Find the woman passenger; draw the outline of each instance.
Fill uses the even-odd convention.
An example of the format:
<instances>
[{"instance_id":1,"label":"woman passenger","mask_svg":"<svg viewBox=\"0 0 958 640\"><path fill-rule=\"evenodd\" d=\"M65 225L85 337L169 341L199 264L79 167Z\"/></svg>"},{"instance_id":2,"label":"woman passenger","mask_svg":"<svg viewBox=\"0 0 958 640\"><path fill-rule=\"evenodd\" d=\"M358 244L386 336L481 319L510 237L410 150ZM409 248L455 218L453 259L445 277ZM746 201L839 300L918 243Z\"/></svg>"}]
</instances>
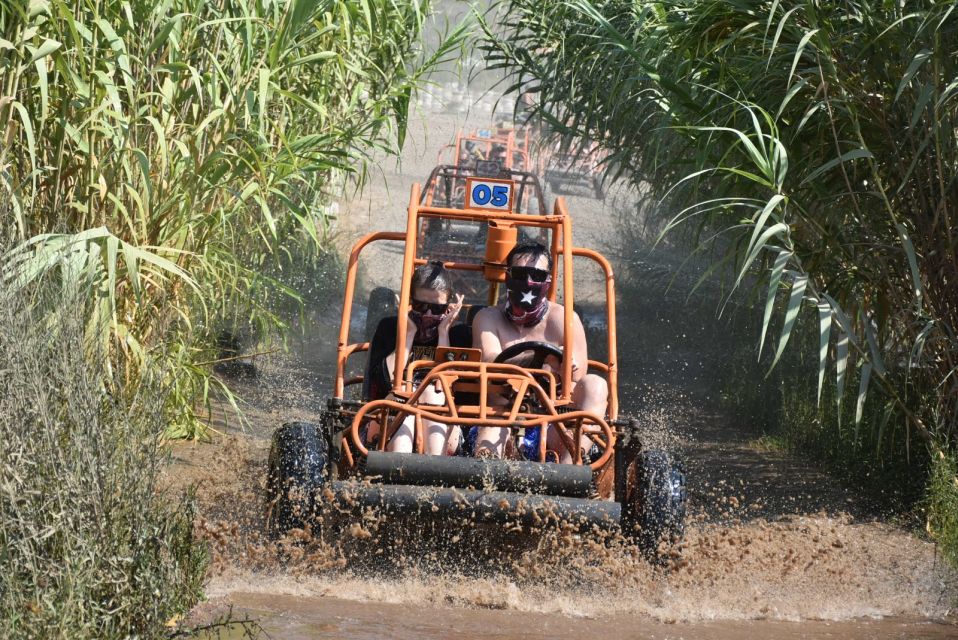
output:
<instances>
[{"instance_id":1,"label":"woman passenger","mask_svg":"<svg viewBox=\"0 0 958 640\"><path fill-rule=\"evenodd\" d=\"M407 363L417 359L431 359L437 346L468 347L472 343L468 328L454 324L462 307L463 296L458 294L452 302L452 289L448 272L440 261L432 261L415 269L412 277L410 307L406 336ZM364 382L364 399L368 401L387 397L391 391L396 354L397 316L390 316L381 320L371 341ZM458 427L424 419L424 452L429 455L453 455L459 447L460 431ZM414 416L408 416L387 445L388 451L413 452ZM442 405L445 401L444 395L437 385L423 391L419 401L424 404ZM379 435L379 425L373 421L369 425L367 441L372 443Z\"/></svg>"}]
</instances>

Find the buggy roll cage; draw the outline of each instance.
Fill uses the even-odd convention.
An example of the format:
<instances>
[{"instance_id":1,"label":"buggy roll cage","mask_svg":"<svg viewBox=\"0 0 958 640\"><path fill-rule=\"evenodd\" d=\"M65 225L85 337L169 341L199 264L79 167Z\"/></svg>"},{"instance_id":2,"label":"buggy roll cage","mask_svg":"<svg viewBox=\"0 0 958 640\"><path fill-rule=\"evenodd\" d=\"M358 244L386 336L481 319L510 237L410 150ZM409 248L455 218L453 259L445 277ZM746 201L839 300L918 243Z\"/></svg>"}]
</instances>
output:
<instances>
[{"instance_id":1,"label":"buggy roll cage","mask_svg":"<svg viewBox=\"0 0 958 640\"><path fill-rule=\"evenodd\" d=\"M465 155L469 155L477 148L483 157L470 159L492 160L492 152L496 145L504 149L503 168L508 169L528 170L532 167L529 149L529 131L525 130L519 132L511 128L497 128L490 130L484 130L478 129L466 135L461 129L457 133L455 142L441 148L437 157L437 164L459 164L461 158ZM451 150L455 155L451 163L446 158ZM517 167L516 159L520 160Z\"/></svg>"},{"instance_id":2,"label":"buggy roll cage","mask_svg":"<svg viewBox=\"0 0 958 640\"><path fill-rule=\"evenodd\" d=\"M478 168L454 164L441 164L433 168L426 181L420 195L420 204L429 207L435 206L438 195L444 196L441 200L446 204L453 203L453 192L458 182L464 182L466 178L479 176ZM545 216L547 212L541 184L537 176L527 171L512 169L502 167L495 178L510 180L515 184L516 192L514 210L522 211L532 197L537 204L536 211L529 214Z\"/></svg>"},{"instance_id":3,"label":"buggy roll cage","mask_svg":"<svg viewBox=\"0 0 958 640\"><path fill-rule=\"evenodd\" d=\"M345 386L363 382L361 376L346 379L347 361L351 355L369 350L369 342L349 343L349 333L352 301L355 295L360 253L371 243L381 241L404 241L402 276L397 322L396 363L405 362L408 356L404 337L407 330L412 274L416 267L428 261L417 256L418 230L420 219L436 218L482 222L489 224L485 260L475 263L447 261L444 265L446 269L481 272L492 288L505 280L505 258L516 241L517 225L552 230L551 252L553 257L553 275L547 299L555 303L560 273L563 277L564 324L563 353L572 353L573 302L573 257L587 258L598 265L605 277L607 325L607 362L589 360L588 367L605 375L609 390L608 419L614 422L618 416L616 327L614 275L611 265L605 257L593 250L572 246L572 223L563 198L557 198L552 215L532 215L470 209L450 209L420 204L422 194L420 184L414 184L411 190L405 233L381 231L367 234L354 245L349 256L337 352L337 365L333 397L340 401L345 400ZM556 406L571 405L572 358L563 358L561 370L561 397L556 399ZM406 388L406 367L396 366L391 392L398 398L408 399L413 394ZM457 363L464 366L473 363Z\"/></svg>"}]
</instances>

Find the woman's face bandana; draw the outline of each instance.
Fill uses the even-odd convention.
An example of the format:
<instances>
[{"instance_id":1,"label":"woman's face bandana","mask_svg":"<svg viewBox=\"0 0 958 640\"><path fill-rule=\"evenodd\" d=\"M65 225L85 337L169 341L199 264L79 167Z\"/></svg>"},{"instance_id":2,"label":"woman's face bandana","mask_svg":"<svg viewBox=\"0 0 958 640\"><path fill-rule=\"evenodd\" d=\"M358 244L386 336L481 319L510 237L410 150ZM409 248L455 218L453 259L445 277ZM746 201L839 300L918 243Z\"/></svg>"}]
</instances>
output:
<instances>
[{"instance_id":1,"label":"woman's face bandana","mask_svg":"<svg viewBox=\"0 0 958 640\"><path fill-rule=\"evenodd\" d=\"M425 344L437 339L439 326L443 317L430 314L425 315L420 312L410 310L409 315L410 320L416 325L417 331L414 339L414 343L419 344Z\"/></svg>"},{"instance_id":2,"label":"woman's face bandana","mask_svg":"<svg viewBox=\"0 0 958 640\"><path fill-rule=\"evenodd\" d=\"M506 281L508 300L505 310L505 314L510 321L519 326L534 326L540 322L548 309L548 302L546 297L551 283L551 275L543 270L526 267L512 267L509 271L509 276Z\"/></svg>"}]
</instances>

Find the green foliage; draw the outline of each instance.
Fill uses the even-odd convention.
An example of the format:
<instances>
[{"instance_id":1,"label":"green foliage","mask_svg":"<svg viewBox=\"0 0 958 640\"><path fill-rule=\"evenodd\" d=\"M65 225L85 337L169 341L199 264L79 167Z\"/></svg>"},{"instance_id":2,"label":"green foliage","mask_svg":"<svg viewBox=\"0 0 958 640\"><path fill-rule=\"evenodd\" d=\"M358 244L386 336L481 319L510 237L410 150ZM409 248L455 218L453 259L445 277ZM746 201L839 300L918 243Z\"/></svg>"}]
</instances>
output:
<instances>
[{"instance_id":1,"label":"green foliage","mask_svg":"<svg viewBox=\"0 0 958 640\"><path fill-rule=\"evenodd\" d=\"M749 441L747 446L759 452L781 452L787 449L785 441L779 436L768 434L764 434L761 436Z\"/></svg>"},{"instance_id":2,"label":"green foliage","mask_svg":"<svg viewBox=\"0 0 958 640\"><path fill-rule=\"evenodd\" d=\"M927 529L930 534L940 545L943 553L953 564L958 565L958 459L954 452L946 453L942 452L932 460L932 469L928 489L927 502L928 518Z\"/></svg>"},{"instance_id":3,"label":"green foliage","mask_svg":"<svg viewBox=\"0 0 958 640\"><path fill-rule=\"evenodd\" d=\"M904 428L899 444L915 432L934 448L958 440L958 246L954 238L958 182L958 13L951 1L885 3L782 1L743 3L727 0L644 2L617 0L505 0L497 5L499 33L487 27L486 46L490 60L509 74L512 91L537 91L541 115L559 132L597 140L610 151L610 168L659 201L665 231L683 227L696 240L713 243L725 263L737 265L732 288L749 285L766 306L760 333L760 355L777 308L782 320L772 359L780 359L805 309L814 310L819 344L815 395L820 395L829 368L836 383L834 418L862 424L870 386L881 389L879 415L894 415L873 422L874 428Z\"/></svg>"},{"instance_id":4,"label":"green foliage","mask_svg":"<svg viewBox=\"0 0 958 640\"><path fill-rule=\"evenodd\" d=\"M325 245L328 220L325 205L341 188L346 174L361 180L370 151L394 152L404 137L410 98L427 73L460 42L460 31L441 43L430 58L419 50L430 2L303 0L178 0L36 1L0 0L0 115L4 144L0 150L0 218L10 219L18 247L3 257L3 276L8 283L23 287L45 272L82 286L93 300L101 342L112 345L106 357L133 381L145 358L174 353L184 364L210 359L204 338L217 318L231 317L239 306L254 326L283 328L282 319L269 310L272 296L298 297L296 292L263 275L261 267L294 244ZM187 388L210 388L207 369L164 367L182 389L172 396L189 407ZM158 347L178 339L180 348Z\"/></svg>"},{"instance_id":5,"label":"green foliage","mask_svg":"<svg viewBox=\"0 0 958 640\"><path fill-rule=\"evenodd\" d=\"M913 517L924 490L929 451L917 433L896 427L904 422L904 418L889 411L885 399L874 393L858 403L862 372L858 372L859 379L843 386L844 398L837 398L838 386L836 380L827 380L823 386L821 402L816 402L817 381L807 374L817 365L819 343L816 328L810 324L798 331L792 361L780 372L781 420L774 428L786 441L790 449L824 463L859 489L861 497L877 509L901 514L917 522Z\"/></svg>"},{"instance_id":6,"label":"green foliage","mask_svg":"<svg viewBox=\"0 0 958 640\"><path fill-rule=\"evenodd\" d=\"M110 392L100 371L90 367L88 356L100 346L86 340L89 301L82 296L65 294L59 287L31 290L31 297L0 286L0 440L0 576L0 636L7 638L164 638L169 634L164 622L192 608L200 597L207 552L193 539L194 506L190 498L173 498L158 484L165 459L158 440L164 427L163 392L151 379L121 395ZM51 315L35 311L50 295L59 310Z\"/></svg>"}]
</instances>

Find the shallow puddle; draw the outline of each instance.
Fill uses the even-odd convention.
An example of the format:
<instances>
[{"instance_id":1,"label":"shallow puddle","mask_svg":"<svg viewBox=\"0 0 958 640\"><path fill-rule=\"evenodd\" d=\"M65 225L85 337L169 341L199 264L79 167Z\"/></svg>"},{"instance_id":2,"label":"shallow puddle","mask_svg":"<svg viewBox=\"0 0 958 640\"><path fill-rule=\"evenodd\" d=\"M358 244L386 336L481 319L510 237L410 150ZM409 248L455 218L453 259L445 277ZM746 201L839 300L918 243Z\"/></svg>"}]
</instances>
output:
<instances>
[{"instance_id":1,"label":"shallow puddle","mask_svg":"<svg viewBox=\"0 0 958 640\"><path fill-rule=\"evenodd\" d=\"M534 639L631 638L637 640L737 640L743 638L794 640L842 639L849 640L880 639L943 639L958 637L958 627L946 623L901 618L863 619L839 622L812 620L797 622L760 620L744 621L721 620L692 623L669 623L614 613L594 616L570 616L505 610L442 608L412 603L402 605L378 602L360 602L332 597L317 598L233 592L230 596L234 617L251 616L273 637L293 640L323 638L350 640L373 640L383 638L410 640L454 637L461 640L482 639ZM218 637L228 640L243 637L244 630L237 626L230 630L223 630ZM222 605L210 602L209 611L222 611Z\"/></svg>"}]
</instances>

